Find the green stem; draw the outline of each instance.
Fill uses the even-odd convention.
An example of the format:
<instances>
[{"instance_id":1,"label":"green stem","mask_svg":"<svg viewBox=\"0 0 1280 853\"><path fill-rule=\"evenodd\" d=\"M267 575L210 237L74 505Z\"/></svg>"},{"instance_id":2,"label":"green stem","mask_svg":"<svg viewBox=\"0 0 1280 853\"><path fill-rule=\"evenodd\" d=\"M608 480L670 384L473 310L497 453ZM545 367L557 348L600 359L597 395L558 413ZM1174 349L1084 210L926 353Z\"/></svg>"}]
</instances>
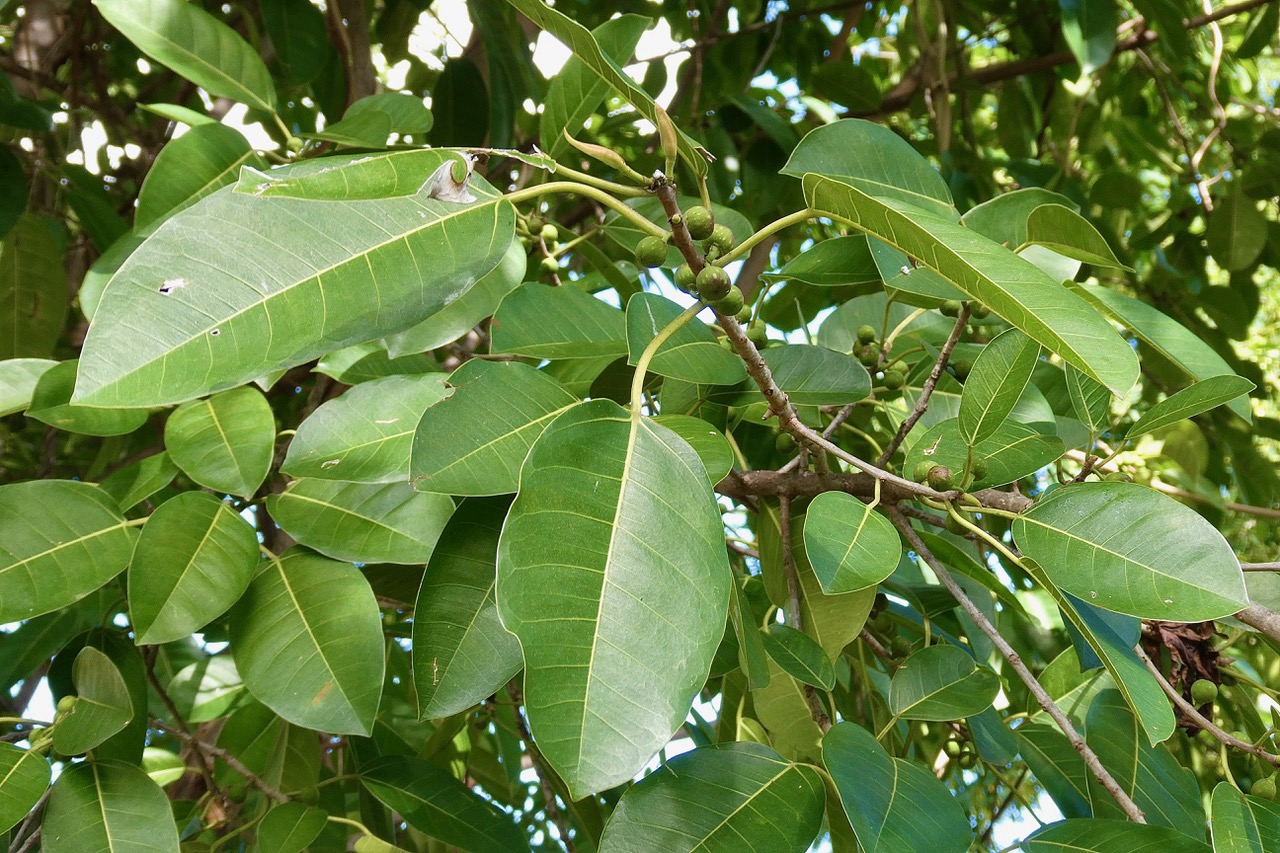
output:
<instances>
[{"instance_id":1,"label":"green stem","mask_svg":"<svg viewBox=\"0 0 1280 853\"><path fill-rule=\"evenodd\" d=\"M631 409L633 418L639 417L643 386L648 366L659 348L690 320L706 307L702 302L698 302L688 308L661 330L646 347L638 360L631 388Z\"/></svg>"},{"instance_id":2,"label":"green stem","mask_svg":"<svg viewBox=\"0 0 1280 853\"><path fill-rule=\"evenodd\" d=\"M611 195L595 187L586 184L570 181L554 181L506 194L505 199L513 204L536 198L542 195L558 193L573 193L593 200L613 210L650 236L666 238L668 232L647 219Z\"/></svg>"},{"instance_id":3,"label":"green stem","mask_svg":"<svg viewBox=\"0 0 1280 853\"><path fill-rule=\"evenodd\" d=\"M639 187L629 186L591 175L558 163L554 172L558 175L562 174L583 183L620 196L635 197L647 195L647 190Z\"/></svg>"},{"instance_id":4,"label":"green stem","mask_svg":"<svg viewBox=\"0 0 1280 853\"><path fill-rule=\"evenodd\" d=\"M787 215L763 227L716 261L716 265L723 266L741 258L750 252L755 246L768 239L774 234L792 225L805 222L814 215L814 211L807 208Z\"/></svg>"}]
</instances>

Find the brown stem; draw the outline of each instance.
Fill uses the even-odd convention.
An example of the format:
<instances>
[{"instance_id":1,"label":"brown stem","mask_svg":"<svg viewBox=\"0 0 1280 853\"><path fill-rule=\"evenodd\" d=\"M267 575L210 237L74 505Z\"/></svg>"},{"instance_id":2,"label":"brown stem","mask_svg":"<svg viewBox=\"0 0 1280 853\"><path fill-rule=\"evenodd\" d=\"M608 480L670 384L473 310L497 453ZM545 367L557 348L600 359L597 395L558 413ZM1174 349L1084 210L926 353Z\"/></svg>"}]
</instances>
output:
<instances>
[{"instance_id":1,"label":"brown stem","mask_svg":"<svg viewBox=\"0 0 1280 853\"><path fill-rule=\"evenodd\" d=\"M786 610L787 622L798 631L804 631L801 604L801 593L798 572L792 548L792 537L790 499L783 496L780 502L780 531L783 567L788 591L788 596ZM811 715L823 734L829 731L832 725L830 718L823 706L815 688L808 684L802 684L802 691Z\"/></svg>"},{"instance_id":2,"label":"brown stem","mask_svg":"<svg viewBox=\"0 0 1280 853\"><path fill-rule=\"evenodd\" d=\"M885 512L921 560L925 562L979 628L992 642L1042 707L1057 724L1079 754L1094 777L1113 798L1130 819L1139 823L1147 823L1144 814L1132 799L1119 785L1097 756L1080 735L1070 720L1034 676L1018 654L936 558L904 516L893 507L885 507Z\"/></svg>"},{"instance_id":3,"label":"brown stem","mask_svg":"<svg viewBox=\"0 0 1280 853\"><path fill-rule=\"evenodd\" d=\"M731 472L714 487L719 494L739 500L752 497L813 497L828 491L842 491L861 498L872 499L875 493L875 478L868 474L835 472L822 474L805 470L785 471L756 470ZM983 506L1015 513L1023 512L1032 505L1031 499L1017 493L986 489L972 494ZM902 489L894 484L881 481L881 501L887 504L916 499L920 494L918 489ZM946 499L946 493L938 493L940 499Z\"/></svg>"},{"instance_id":4,"label":"brown stem","mask_svg":"<svg viewBox=\"0 0 1280 853\"><path fill-rule=\"evenodd\" d=\"M558 828L559 834L567 853L575 853L575 845L570 833L569 823L557 802L549 781L552 777L539 750L536 746L524 715L523 697L514 680L508 686L508 691L515 705L513 714L521 738L525 743L534 772L538 775L544 799L545 807L548 816Z\"/></svg>"},{"instance_id":5,"label":"brown stem","mask_svg":"<svg viewBox=\"0 0 1280 853\"><path fill-rule=\"evenodd\" d=\"M1275 641L1280 642L1280 614L1270 610L1258 604L1254 603L1233 615L1236 619L1250 626L1263 633Z\"/></svg>"},{"instance_id":6,"label":"brown stem","mask_svg":"<svg viewBox=\"0 0 1280 853\"><path fill-rule=\"evenodd\" d=\"M884 467L905 439L907 435L927 410L931 396L968 322L970 311L969 305L966 301L962 306L952 331L942 348L938 358L922 387L921 392L910 414L902 423L894 437L887 445L875 464L879 467Z\"/></svg>"},{"instance_id":7,"label":"brown stem","mask_svg":"<svg viewBox=\"0 0 1280 853\"><path fill-rule=\"evenodd\" d=\"M159 681L154 668L159 649L156 645L145 648L143 657L148 681L170 714L175 727L187 736L187 741L195 754L197 767L209 793L215 797L225 814L231 814L233 806L226 793L215 781L208 755L205 750L205 744L193 735L172 699Z\"/></svg>"},{"instance_id":8,"label":"brown stem","mask_svg":"<svg viewBox=\"0 0 1280 853\"><path fill-rule=\"evenodd\" d=\"M289 796L283 793L251 770L235 756L223 748L203 742L194 734L180 730L161 721L152 719L151 726L168 732L183 741L226 763L232 770L242 776L267 797L276 802L282 804L290 801Z\"/></svg>"}]
</instances>

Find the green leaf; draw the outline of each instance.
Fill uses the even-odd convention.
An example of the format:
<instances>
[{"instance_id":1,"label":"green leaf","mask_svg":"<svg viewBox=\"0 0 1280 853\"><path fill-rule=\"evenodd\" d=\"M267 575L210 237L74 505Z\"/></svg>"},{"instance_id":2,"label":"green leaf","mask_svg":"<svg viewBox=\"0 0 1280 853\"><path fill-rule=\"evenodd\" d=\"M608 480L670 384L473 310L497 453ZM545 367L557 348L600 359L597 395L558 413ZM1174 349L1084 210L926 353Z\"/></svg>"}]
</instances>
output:
<instances>
[{"instance_id":1,"label":"green leaf","mask_svg":"<svg viewBox=\"0 0 1280 853\"><path fill-rule=\"evenodd\" d=\"M889 199L873 198L855 187L811 173L804 178L805 195L811 207L838 216L859 229L894 246L938 274L1056 354L1122 395L1137 381L1138 361L1131 348L1102 318L1073 293L1023 259L981 235L942 216Z\"/></svg>"},{"instance_id":2,"label":"green leaf","mask_svg":"<svg viewBox=\"0 0 1280 853\"><path fill-rule=\"evenodd\" d=\"M20 412L28 407L40 378L59 362L53 360L40 358L14 358L0 361L0 417Z\"/></svg>"},{"instance_id":3,"label":"green leaf","mask_svg":"<svg viewBox=\"0 0 1280 853\"><path fill-rule=\"evenodd\" d=\"M409 477L409 458L414 432L425 411L449 395L443 372L416 376L389 376L359 384L338 397L323 404L301 423L291 442L281 470L293 477L310 477L364 483L390 483L407 481Z\"/></svg>"},{"instance_id":4,"label":"green leaf","mask_svg":"<svg viewBox=\"0 0 1280 853\"><path fill-rule=\"evenodd\" d=\"M50 783L51 769L48 761L41 753L22 749L8 743L0 743L0 832L6 832L25 818L43 795Z\"/></svg>"},{"instance_id":5,"label":"green leaf","mask_svg":"<svg viewBox=\"0 0 1280 853\"><path fill-rule=\"evenodd\" d=\"M938 172L904 139L887 127L862 119L847 119L809 131L795 148L781 173L799 178L814 173L857 188L858 192L887 201L907 202L936 216L953 220L958 219L947 184Z\"/></svg>"},{"instance_id":6,"label":"green leaf","mask_svg":"<svg viewBox=\"0 0 1280 853\"><path fill-rule=\"evenodd\" d=\"M895 716L910 719L942 721L953 720L975 715L990 706L1000 689L1000 678L989 669L977 666L972 656L955 646L941 644L927 647L911 655L894 674L889 693L889 705Z\"/></svg>"},{"instance_id":7,"label":"green leaf","mask_svg":"<svg viewBox=\"0 0 1280 853\"><path fill-rule=\"evenodd\" d=\"M761 278L769 282L788 281L820 287L837 287L881 282L881 275L869 248L867 238L861 234L824 240L800 253L776 272L762 274Z\"/></svg>"},{"instance_id":8,"label":"green leaf","mask_svg":"<svg viewBox=\"0 0 1280 853\"><path fill-rule=\"evenodd\" d=\"M857 360L846 354L833 351L824 347L795 344L763 350L763 357L779 387L786 392L794 405L842 405L866 398L870 394L871 382L866 369Z\"/></svg>"},{"instance_id":9,"label":"green leaf","mask_svg":"<svg viewBox=\"0 0 1280 853\"><path fill-rule=\"evenodd\" d=\"M824 593L833 594L873 587L891 575L897 566L902 552L902 545L892 524L871 506L846 493L826 492L813 499L806 512L803 533L806 553Z\"/></svg>"},{"instance_id":10,"label":"green leaf","mask_svg":"<svg viewBox=\"0 0 1280 853\"><path fill-rule=\"evenodd\" d=\"M739 580L735 575L730 606L730 621L740 648L738 657L741 668L746 675L753 690L765 687L769 682L769 663L757 622L752 612L748 594L742 585L750 580Z\"/></svg>"},{"instance_id":11,"label":"green leaf","mask_svg":"<svg viewBox=\"0 0 1280 853\"><path fill-rule=\"evenodd\" d=\"M822 732L813 718L804 684L787 674L770 655L766 660L768 679L764 687L752 689L751 696L755 716L767 731L769 743L784 756L795 760L814 761L819 756Z\"/></svg>"},{"instance_id":12,"label":"green leaf","mask_svg":"<svg viewBox=\"0 0 1280 853\"><path fill-rule=\"evenodd\" d=\"M654 421L679 435L697 453L707 472L710 483L719 483L730 471L734 463L733 451L724 435L702 419L693 416L676 414L655 416Z\"/></svg>"},{"instance_id":13,"label":"green leaf","mask_svg":"<svg viewBox=\"0 0 1280 853\"><path fill-rule=\"evenodd\" d=\"M901 304L930 308L939 307L948 300L964 300L966 295L930 269L913 266L909 257L898 249L877 239L870 239L870 244L873 257L883 279L886 292Z\"/></svg>"},{"instance_id":14,"label":"green leaf","mask_svg":"<svg viewBox=\"0 0 1280 853\"><path fill-rule=\"evenodd\" d=\"M384 115L388 118L390 132L405 136L413 136L421 138L433 126L433 116L420 97L402 92L384 91L363 97L351 104L344 114L342 121L377 114ZM387 141L384 135L380 145Z\"/></svg>"},{"instance_id":15,"label":"green leaf","mask_svg":"<svg viewBox=\"0 0 1280 853\"><path fill-rule=\"evenodd\" d=\"M430 557L433 548L454 508L449 496L416 492L408 483L368 484L300 478L284 492L267 498L267 506L271 517L297 541L337 560L366 563L424 564Z\"/></svg>"},{"instance_id":16,"label":"green leaf","mask_svg":"<svg viewBox=\"0 0 1280 853\"><path fill-rule=\"evenodd\" d=\"M415 376L442 371L439 362L429 354L417 352L395 358L378 342L367 342L346 347L328 354L317 362L314 371L331 377L344 384L354 385L391 376L411 375Z\"/></svg>"},{"instance_id":17,"label":"green leaf","mask_svg":"<svg viewBox=\"0 0 1280 853\"><path fill-rule=\"evenodd\" d=\"M161 504L150 517L136 545L128 574L129 606L137 644L157 645L184 639L229 609L246 589L260 561L256 531L227 503L201 492L184 492Z\"/></svg>"},{"instance_id":18,"label":"green leaf","mask_svg":"<svg viewBox=\"0 0 1280 853\"><path fill-rule=\"evenodd\" d=\"M295 84L301 85L310 82L324 70L326 63L337 61L328 34L324 14L308 0L272 0L261 4L262 22L275 50L279 64L286 79Z\"/></svg>"},{"instance_id":19,"label":"green leaf","mask_svg":"<svg viewBox=\"0 0 1280 853\"><path fill-rule=\"evenodd\" d=\"M465 56L448 58L431 92L434 124L429 137L430 144L437 147L450 146L478 146L483 144L489 132L489 95L485 77L477 65Z\"/></svg>"},{"instance_id":20,"label":"green leaf","mask_svg":"<svg viewBox=\"0 0 1280 853\"><path fill-rule=\"evenodd\" d=\"M141 407L179 402L250 381L278 369L300 364L343 346L393 334L421 322L462 295L499 262L510 244L515 212L496 191L474 175L465 188L478 198L473 202L448 201L412 193L441 166L457 162L454 152L427 150L377 156L342 169L315 160L274 170L262 182L262 198L225 187L164 222L121 266L104 293L84 346L76 401L89 405ZM318 202L288 193L323 195L354 180L345 200ZM259 271L245 281L247 264Z\"/></svg>"},{"instance_id":21,"label":"green leaf","mask_svg":"<svg viewBox=\"0 0 1280 853\"><path fill-rule=\"evenodd\" d=\"M119 30L145 54L216 96L231 98L254 108L270 112L276 105L275 87L269 72L258 54L231 28L200 8L179 0L94 0L94 4L106 20Z\"/></svg>"},{"instance_id":22,"label":"green leaf","mask_svg":"<svg viewBox=\"0 0 1280 853\"><path fill-rule=\"evenodd\" d=\"M182 778L187 773L187 765L176 753L156 747L145 747L141 767L153 782L163 788Z\"/></svg>"},{"instance_id":23,"label":"green leaf","mask_svg":"<svg viewBox=\"0 0 1280 853\"><path fill-rule=\"evenodd\" d=\"M672 759L625 792L605 828L599 847L600 853L647 853L660 850L666 853L714 853L718 851L805 851L819 831L823 809L823 782L815 768L787 761L766 746L750 743L733 743L692 750Z\"/></svg>"},{"instance_id":24,"label":"green leaf","mask_svg":"<svg viewBox=\"0 0 1280 853\"><path fill-rule=\"evenodd\" d=\"M1034 210L1044 205L1059 205L1078 213L1078 206L1065 196L1037 187L1027 187L998 195L966 212L961 219L963 224L994 241L1014 250L1028 242L1028 219Z\"/></svg>"},{"instance_id":25,"label":"green leaf","mask_svg":"<svg viewBox=\"0 0 1280 853\"><path fill-rule=\"evenodd\" d=\"M256 829L256 838L259 848L277 853L300 853L315 841L328 824L326 811L297 801L292 801L275 806L266 815Z\"/></svg>"},{"instance_id":26,"label":"green leaf","mask_svg":"<svg viewBox=\"0 0 1280 853\"><path fill-rule=\"evenodd\" d=\"M1255 263L1267 242L1267 219L1257 208L1255 201L1238 188L1218 200L1209 216L1204 236L1211 255L1223 269L1230 271L1246 270Z\"/></svg>"},{"instance_id":27,"label":"green leaf","mask_svg":"<svg viewBox=\"0 0 1280 853\"><path fill-rule=\"evenodd\" d=\"M512 818L462 784L443 767L417 758L387 754L359 768L361 783L379 800L399 815L412 827L448 845L476 853L512 853L529 849L522 830Z\"/></svg>"},{"instance_id":28,"label":"green leaf","mask_svg":"<svg viewBox=\"0 0 1280 853\"><path fill-rule=\"evenodd\" d=\"M73 481L39 480L0 486L0 619L7 624L63 608L102 586L127 568L137 534L128 526L112 499L93 486Z\"/></svg>"},{"instance_id":29,"label":"green leaf","mask_svg":"<svg viewBox=\"0 0 1280 853\"><path fill-rule=\"evenodd\" d=\"M1101 286L1086 283L1072 285L1074 289L1097 308L1127 328L1144 343L1178 366L1193 379L1200 380L1234 372L1229 364L1206 343L1179 323L1144 302ZM1248 400L1235 400L1228 407L1247 421L1251 420Z\"/></svg>"},{"instance_id":30,"label":"green leaf","mask_svg":"<svg viewBox=\"0 0 1280 853\"><path fill-rule=\"evenodd\" d=\"M391 116L379 111L370 111L362 114L342 119L318 132L303 134L306 139L321 140L335 143L339 145L360 148L381 148L386 146L391 132Z\"/></svg>"},{"instance_id":31,"label":"green leaf","mask_svg":"<svg viewBox=\"0 0 1280 853\"><path fill-rule=\"evenodd\" d=\"M1094 226L1072 209L1057 203L1040 205L1031 212L1027 221L1027 231L1026 242L1045 247L1063 256L1099 267L1133 272L1131 268L1120 262L1106 241Z\"/></svg>"},{"instance_id":32,"label":"green leaf","mask_svg":"<svg viewBox=\"0 0 1280 853\"><path fill-rule=\"evenodd\" d=\"M100 483L100 490L114 499L122 511L127 511L148 498L172 482L179 470L166 453L161 452L145 458L110 475Z\"/></svg>"},{"instance_id":33,"label":"green leaf","mask_svg":"<svg viewBox=\"0 0 1280 853\"><path fill-rule=\"evenodd\" d=\"M221 123L209 123L193 127L181 136L172 140L162 148L148 172L138 196L138 207L134 223L135 228L146 233L163 219L193 204L214 191L235 182L242 164L265 169L266 161L255 152L240 132Z\"/></svg>"},{"instance_id":34,"label":"green leaf","mask_svg":"<svg viewBox=\"0 0 1280 853\"><path fill-rule=\"evenodd\" d=\"M127 686L120 671L108 656L96 648L87 645L77 654L72 667L72 678L76 693L75 702L70 712L59 718L53 730L53 745L56 750L65 755L78 755L89 751L124 729L133 718L135 711Z\"/></svg>"},{"instance_id":35,"label":"green leaf","mask_svg":"<svg viewBox=\"0 0 1280 853\"><path fill-rule=\"evenodd\" d=\"M1212 791L1210 820L1214 853L1265 853L1269 850L1280 849L1280 805L1260 797L1245 797L1231 782L1219 782ZM0 827L5 822L0 818Z\"/></svg>"},{"instance_id":36,"label":"green leaf","mask_svg":"<svg viewBox=\"0 0 1280 853\"><path fill-rule=\"evenodd\" d=\"M74 359L58 363L42 374L36 385L27 412L27 416L68 432L99 436L123 435L135 431L147 421L148 413L143 410L117 409L102 409L73 405L69 403L76 380L78 362Z\"/></svg>"},{"instance_id":37,"label":"green leaf","mask_svg":"<svg viewBox=\"0 0 1280 853\"><path fill-rule=\"evenodd\" d=\"M784 672L803 683L829 691L833 689L835 681L835 671L833 665L816 641L803 632L782 624L772 624L762 631L765 650Z\"/></svg>"},{"instance_id":38,"label":"green leaf","mask_svg":"<svg viewBox=\"0 0 1280 853\"><path fill-rule=\"evenodd\" d=\"M652 373L691 382L718 385L733 385L746 379L747 375L741 359L733 352L720 345L718 338L708 326L695 318L681 327L659 347L648 367ZM628 364L635 366L648 344L670 323L683 313L683 309L673 301L654 293L639 293L628 299L626 312L628 355Z\"/></svg>"},{"instance_id":39,"label":"green leaf","mask_svg":"<svg viewBox=\"0 0 1280 853\"><path fill-rule=\"evenodd\" d=\"M1110 426L1110 411L1111 395L1107 388L1079 371L1070 365L1065 365L1066 383L1073 410L1078 420L1095 435L1101 433Z\"/></svg>"},{"instance_id":40,"label":"green leaf","mask_svg":"<svg viewBox=\"0 0 1280 853\"><path fill-rule=\"evenodd\" d=\"M216 657L204 658L181 669L169 683L168 692L187 722L204 722L228 715L244 704L248 698L242 681L231 657L226 654Z\"/></svg>"},{"instance_id":41,"label":"green leaf","mask_svg":"<svg viewBox=\"0 0 1280 853\"><path fill-rule=\"evenodd\" d=\"M1020 849L1028 853L1062 853L1067 850L1076 853L1134 853L1138 851L1177 851L1181 853L1210 853L1210 848L1203 841L1166 827L1139 824L1117 819L1069 819L1042 827L1023 841Z\"/></svg>"},{"instance_id":42,"label":"green leaf","mask_svg":"<svg viewBox=\"0 0 1280 853\"><path fill-rule=\"evenodd\" d=\"M270 564L254 578L240 604L231 612L230 639L233 658L249 692L286 720L303 727L336 734L369 735L378 708L384 673L384 642L378 605L367 581L354 566L329 560L303 550L291 550Z\"/></svg>"},{"instance_id":43,"label":"green leaf","mask_svg":"<svg viewBox=\"0 0 1280 853\"><path fill-rule=\"evenodd\" d=\"M1223 536L1199 514L1151 488L1129 483L1087 483L1056 490L1013 523L1013 536L1022 553L1039 563L1055 585L1093 605L1143 618L1198 622L1233 614L1249 603L1240 566Z\"/></svg>"},{"instance_id":44,"label":"green leaf","mask_svg":"<svg viewBox=\"0 0 1280 853\"><path fill-rule=\"evenodd\" d=\"M958 801L942 783L923 767L888 755L871 734L852 722L841 722L832 728L823 739L822 759L837 788L843 808L865 853L894 853L898 851L933 851L937 853L967 853L973 840L967 818Z\"/></svg>"},{"instance_id":45,"label":"green leaf","mask_svg":"<svg viewBox=\"0 0 1280 853\"><path fill-rule=\"evenodd\" d=\"M594 400L564 412L548 427L530 451L522 469L520 492L506 520L499 547L497 601L504 625L520 638L526 667L525 690L530 727L546 759L564 779L574 799L630 780L683 722L692 699L704 683L725 626L731 579L721 519L705 469L693 450L674 433L607 400Z\"/></svg>"},{"instance_id":46,"label":"green leaf","mask_svg":"<svg viewBox=\"0 0 1280 853\"><path fill-rule=\"evenodd\" d=\"M0 238L5 237L26 209L29 193L25 167L8 146L0 148L0 184L13 188L0 201Z\"/></svg>"},{"instance_id":47,"label":"green leaf","mask_svg":"<svg viewBox=\"0 0 1280 853\"><path fill-rule=\"evenodd\" d=\"M67 281L60 248L51 230L31 213L21 217L0 243L0 323L0 358L44 358L51 355L62 331L67 312Z\"/></svg>"},{"instance_id":48,"label":"green leaf","mask_svg":"<svg viewBox=\"0 0 1280 853\"><path fill-rule=\"evenodd\" d=\"M265 478L270 468L274 451L275 423L271 407L261 392L253 387L241 387L182 405L171 414L165 426L165 444L172 461L196 482L215 490L246 498L251 498Z\"/></svg>"},{"instance_id":49,"label":"green leaf","mask_svg":"<svg viewBox=\"0 0 1280 853\"><path fill-rule=\"evenodd\" d=\"M587 66L634 107L642 115L652 123L658 124L658 106L651 96L626 74L612 58L606 55L589 31L566 15L545 5L541 0L508 0L508 2L538 27L560 40ZM684 132L678 132L679 155L696 176L707 175L707 152Z\"/></svg>"},{"instance_id":50,"label":"green leaf","mask_svg":"<svg viewBox=\"0 0 1280 853\"><path fill-rule=\"evenodd\" d=\"M1187 418L1193 417L1230 402L1254 389L1254 383L1233 373L1209 378L1196 382L1150 407L1127 432L1125 438L1129 440Z\"/></svg>"},{"instance_id":51,"label":"green leaf","mask_svg":"<svg viewBox=\"0 0 1280 853\"><path fill-rule=\"evenodd\" d=\"M138 767L117 760L87 762L67 766L54 784L42 823L42 849L51 853L81 853L85 851L127 850L139 853L179 853L179 840L169 801L162 790Z\"/></svg>"},{"instance_id":52,"label":"green leaf","mask_svg":"<svg viewBox=\"0 0 1280 853\"><path fill-rule=\"evenodd\" d=\"M1040 345L1016 329L1008 329L986 344L974 363L962 390L958 415L958 424L961 435L969 445L975 445L995 434L1012 412L1030 380L1040 353Z\"/></svg>"},{"instance_id":53,"label":"green leaf","mask_svg":"<svg viewBox=\"0 0 1280 853\"><path fill-rule=\"evenodd\" d=\"M496 557L499 537L509 503L507 498L475 498L463 502L445 527L427 565L415 606L412 633L412 661L420 718L437 719L460 713L498 691L523 667L519 642L500 623L494 597Z\"/></svg>"},{"instance_id":54,"label":"green leaf","mask_svg":"<svg viewBox=\"0 0 1280 853\"><path fill-rule=\"evenodd\" d=\"M1064 38L1079 63L1084 74L1088 74L1108 63L1116 47L1117 10L1115 0L1058 0L1062 13L1062 30Z\"/></svg>"},{"instance_id":55,"label":"green leaf","mask_svg":"<svg viewBox=\"0 0 1280 853\"><path fill-rule=\"evenodd\" d=\"M1066 817L1088 817L1092 815L1088 786L1089 772L1083 759L1063 734L1051 726L1032 723L1020 726L1016 731L1019 753L1039 783Z\"/></svg>"},{"instance_id":56,"label":"green leaf","mask_svg":"<svg viewBox=\"0 0 1280 853\"><path fill-rule=\"evenodd\" d=\"M559 157L571 148L561 132L577 135L584 123L599 107L611 89L610 83L599 75L580 56L572 56L552 78L543 99L543 108L539 128L539 136L551 156ZM603 54L620 67L629 61L641 37L651 22L649 18L631 14L625 14L601 24L590 32Z\"/></svg>"},{"instance_id":57,"label":"green leaf","mask_svg":"<svg viewBox=\"0 0 1280 853\"><path fill-rule=\"evenodd\" d=\"M451 343L460 338L484 319L493 315L505 297L521 283L526 272L527 253L520 239L513 237L506 253L496 266L456 300L414 327L389 337L386 342L388 350L393 357L430 350Z\"/></svg>"},{"instance_id":58,"label":"green leaf","mask_svg":"<svg viewBox=\"0 0 1280 853\"><path fill-rule=\"evenodd\" d=\"M517 362L492 362L473 358L457 369L448 380L455 390L449 398L425 410L413 440L410 468L413 486L418 490L457 495L479 496L515 493L522 461L548 423L579 401L547 374Z\"/></svg>"},{"instance_id":59,"label":"green leaf","mask_svg":"<svg viewBox=\"0 0 1280 853\"><path fill-rule=\"evenodd\" d=\"M491 352L517 354L546 359L625 355L627 350L627 331L623 312L573 286L553 287L537 283L526 283L509 294L498 308L491 326Z\"/></svg>"},{"instance_id":60,"label":"green leaf","mask_svg":"<svg viewBox=\"0 0 1280 853\"><path fill-rule=\"evenodd\" d=\"M1051 464L1064 454L1064 444L1055 436L1047 436L1015 420L1008 420L990 436L974 446L974 456L987 459L987 475L971 484L970 489L982 489L1006 484L1030 475ZM911 444L903 470L911 472L923 461L950 468L955 477L963 471L969 448L961 433L958 419L953 418L938 423Z\"/></svg>"}]
</instances>

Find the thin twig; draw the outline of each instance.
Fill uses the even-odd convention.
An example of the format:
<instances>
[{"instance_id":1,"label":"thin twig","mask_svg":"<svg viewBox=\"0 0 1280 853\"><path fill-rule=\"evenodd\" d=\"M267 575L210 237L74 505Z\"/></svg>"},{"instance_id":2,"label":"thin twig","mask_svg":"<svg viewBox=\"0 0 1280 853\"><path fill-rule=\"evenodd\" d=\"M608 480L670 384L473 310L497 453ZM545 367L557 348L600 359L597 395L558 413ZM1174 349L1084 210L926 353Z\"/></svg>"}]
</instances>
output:
<instances>
[{"instance_id":1,"label":"thin twig","mask_svg":"<svg viewBox=\"0 0 1280 853\"><path fill-rule=\"evenodd\" d=\"M188 742L195 754L199 771L210 794L216 798L223 809L224 814L230 814L233 808L232 804L225 792L215 781L208 755L205 751L203 742L194 737L171 697L160 683L154 668L159 649L156 645L144 649L145 669L148 681L170 714L176 727L188 737Z\"/></svg>"},{"instance_id":2,"label":"thin twig","mask_svg":"<svg viewBox=\"0 0 1280 853\"><path fill-rule=\"evenodd\" d=\"M200 748L210 755L223 761L235 772L242 776L267 797L281 804L289 802L290 798L247 767L243 762L224 748L203 742L193 733L182 731L159 720L152 719L151 726L170 733L184 742L194 746L198 743Z\"/></svg>"},{"instance_id":3,"label":"thin twig","mask_svg":"<svg viewBox=\"0 0 1280 853\"><path fill-rule=\"evenodd\" d=\"M970 312L969 303L963 303L955 324L922 388L913 408L907 418L903 421L894 437L887 445L875 464L879 467L885 467L911 430L924 414L928 407L931 396L968 322Z\"/></svg>"},{"instance_id":4,"label":"thin twig","mask_svg":"<svg viewBox=\"0 0 1280 853\"><path fill-rule=\"evenodd\" d=\"M575 853L575 845L570 833L569 823L557 802L549 780L552 778L541 754L535 744L527 722L524 716L523 695L513 680L508 686L508 691L516 707L513 710L520 738L524 741L534 771L539 778L547 815L556 826L567 853Z\"/></svg>"}]
</instances>

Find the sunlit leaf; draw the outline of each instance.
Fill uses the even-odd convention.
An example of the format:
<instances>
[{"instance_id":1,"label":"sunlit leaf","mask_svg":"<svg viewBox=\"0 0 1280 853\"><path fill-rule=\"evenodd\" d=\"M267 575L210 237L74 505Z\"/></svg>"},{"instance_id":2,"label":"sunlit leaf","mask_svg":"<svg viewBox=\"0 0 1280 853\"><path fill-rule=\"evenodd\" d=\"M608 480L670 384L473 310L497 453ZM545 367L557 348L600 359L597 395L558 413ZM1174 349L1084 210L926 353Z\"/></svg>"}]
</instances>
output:
<instances>
[{"instance_id":1,"label":"sunlit leaf","mask_svg":"<svg viewBox=\"0 0 1280 853\"><path fill-rule=\"evenodd\" d=\"M160 788L138 767L118 761L93 761L67 766L54 784L42 823L42 849L51 853L78 853L82 851L133 850L142 853L179 853L179 839L169 802Z\"/></svg>"}]
</instances>

